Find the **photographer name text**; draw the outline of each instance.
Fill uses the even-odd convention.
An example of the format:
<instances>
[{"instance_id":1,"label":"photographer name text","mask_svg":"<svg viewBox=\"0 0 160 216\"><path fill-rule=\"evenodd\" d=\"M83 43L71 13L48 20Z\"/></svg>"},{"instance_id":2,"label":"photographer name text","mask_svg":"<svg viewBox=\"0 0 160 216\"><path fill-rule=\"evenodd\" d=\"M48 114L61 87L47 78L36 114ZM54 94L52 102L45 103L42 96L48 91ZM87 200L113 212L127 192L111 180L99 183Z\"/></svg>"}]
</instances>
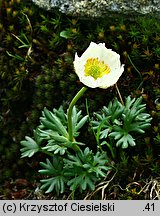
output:
<instances>
[{"instance_id":1,"label":"photographer name text","mask_svg":"<svg viewBox=\"0 0 160 216\"><path fill-rule=\"evenodd\" d=\"M69 211L76 212L86 212L84 211L91 212L113 212L115 211L115 207L114 203L111 203L107 202L104 204L100 203L96 204L92 203L88 204L81 204L78 202L69 203L59 204L55 203L51 204L28 204L25 202L16 203L12 202L13 203L6 203L6 201L3 205L3 212L6 213L10 212L14 213L19 212L34 212L38 213L47 212L65 212Z\"/></svg>"}]
</instances>

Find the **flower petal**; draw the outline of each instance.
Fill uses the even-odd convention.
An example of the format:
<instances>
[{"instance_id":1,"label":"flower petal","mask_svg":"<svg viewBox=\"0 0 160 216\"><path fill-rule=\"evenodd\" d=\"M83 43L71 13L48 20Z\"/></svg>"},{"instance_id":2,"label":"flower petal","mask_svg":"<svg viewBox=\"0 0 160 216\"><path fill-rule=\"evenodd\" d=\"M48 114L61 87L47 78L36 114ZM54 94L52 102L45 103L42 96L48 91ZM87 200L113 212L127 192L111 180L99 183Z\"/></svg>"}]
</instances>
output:
<instances>
[{"instance_id":1,"label":"flower petal","mask_svg":"<svg viewBox=\"0 0 160 216\"><path fill-rule=\"evenodd\" d=\"M97 88L97 87L105 89L113 85L117 82L119 78L122 74L124 70L124 65L121 65L120 59L120 55L110 49L106 48L104 43L101 43L97 44L93 42L91 42L89 46L84 53L83 53L81 57L78 57L77 52L75 55L74 65L75 71L79 78L82 83L87 86L91 88ZM96 67L96 73L100 74L99 76L93 77L95 75L89 73L85 73L85 66L88 59L98 59L99 62L103 62L104 63L97 64ZM110 68L110 72L109 73L102 76L101 69L101 65L105 65L104 64L108 66ZM95 64L95 61L88 61L90 62L94 62L94 64ZM94 67L95 65L93 65L94 70L95 69Z\"/></svg>"}]
</instances>

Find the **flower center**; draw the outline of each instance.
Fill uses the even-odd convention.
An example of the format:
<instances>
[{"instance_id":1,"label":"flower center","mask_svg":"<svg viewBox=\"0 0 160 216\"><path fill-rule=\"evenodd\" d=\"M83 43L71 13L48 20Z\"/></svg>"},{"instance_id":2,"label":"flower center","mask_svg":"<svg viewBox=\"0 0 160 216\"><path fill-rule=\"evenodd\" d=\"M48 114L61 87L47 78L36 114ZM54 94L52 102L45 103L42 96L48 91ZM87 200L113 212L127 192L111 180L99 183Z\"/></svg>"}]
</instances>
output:
<instances>
[{"instance_id":1,"label":"flower center","mask_svg":"<svg viewBox=\"0 0 160 216\"><path fill-rule=\"evenodd\" d=\"M110 73L110 69L108 65L103 63L105 62L103 61L99 61L98 58L91 58L87 60L85 66L84 65L85 69L85 76L92 76L95 80L102 77L103 75L108 74Z\"/></svg>"}]
</instances>

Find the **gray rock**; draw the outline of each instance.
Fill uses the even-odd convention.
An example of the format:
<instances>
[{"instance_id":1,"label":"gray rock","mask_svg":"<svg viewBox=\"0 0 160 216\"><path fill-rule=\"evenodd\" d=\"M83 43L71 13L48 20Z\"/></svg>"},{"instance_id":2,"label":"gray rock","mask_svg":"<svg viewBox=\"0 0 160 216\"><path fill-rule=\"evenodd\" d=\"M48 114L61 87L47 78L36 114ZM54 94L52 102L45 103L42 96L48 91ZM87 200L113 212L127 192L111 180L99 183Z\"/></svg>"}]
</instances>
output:
<instances>
[{"instance_id":1,"label":"gray rock","mask_svg":"<svg viewBox=\"0 0 160 216\"><path fill-rule=\"evenodd\" d=\"M58 8L62 13L78 16L100 17L107 15L111 13L120 13L125 15L126 14L134 14L132 15L139 14L155 14L159 15L160 13L160 0L32 0L33 2L39 6L48 10L50 10L54 8Z\"/></svg>"}]
</instances>

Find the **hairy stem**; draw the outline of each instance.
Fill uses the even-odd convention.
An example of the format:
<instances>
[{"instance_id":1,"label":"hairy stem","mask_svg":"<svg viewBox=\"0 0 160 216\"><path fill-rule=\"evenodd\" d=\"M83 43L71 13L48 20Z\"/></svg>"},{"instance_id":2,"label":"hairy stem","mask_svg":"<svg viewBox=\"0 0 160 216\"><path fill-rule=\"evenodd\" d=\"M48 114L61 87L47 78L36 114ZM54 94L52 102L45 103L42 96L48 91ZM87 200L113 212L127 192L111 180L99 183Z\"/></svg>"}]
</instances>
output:
<instances>
[{"instance_id":1,"label":"hairy stem","mask_svg":"<svg viewBox=\"0 0 160 216\"><path fill-rule=\"evenodd\" d=\"M81 89L75 96L72 100L69 106L68 113L68 127L69 139L72 143L74 140L73 133L72 118L72 113L73 107L81 96L82 96L87 89L87 87L82 87Z\"/></svg>"}]
</instances>

